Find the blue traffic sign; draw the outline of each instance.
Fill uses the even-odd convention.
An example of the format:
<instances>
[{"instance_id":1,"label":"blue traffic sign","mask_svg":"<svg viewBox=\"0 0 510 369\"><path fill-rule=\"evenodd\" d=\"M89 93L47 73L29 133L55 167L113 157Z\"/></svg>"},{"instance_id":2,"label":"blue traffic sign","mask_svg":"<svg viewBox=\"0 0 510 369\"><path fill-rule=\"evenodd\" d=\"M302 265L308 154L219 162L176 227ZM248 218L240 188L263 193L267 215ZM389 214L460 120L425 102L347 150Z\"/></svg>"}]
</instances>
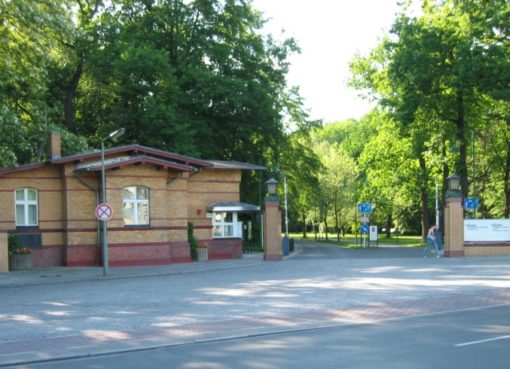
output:
<instances>
[{"instance_id":1,"label":"blue traffic sign","mask_svg":"<svg viewBox=\"0 0 510 369\"><path fill-rule=\"evenodd\" d=\"M468 210L470 210L468 209L474 210L478 209L479 205L479 199L477 198L465 198L464 201L464 208Z\"/></svg>"},{"instance_id":2,"label":"blue traffic sign","mask_svg":"<svg viewBox=\"0 0 510 369\"><path fill-rule=\"evenodd\" d=\"M361 213L371 213L372 211L372 204L370 203L359 203L358 206L358 212Z\"/></svg>"},{"instance_id":3,"label":"blue traffic sign","mask_svg":"<svg viewBox=\"0 0 510 369\"><path fill-rule=\"evenodd\" d=\"M362 224L361 227L361 233L366 234L368 234L369 230L369 225L367 224Z\"/></svg>"}]
</instances>

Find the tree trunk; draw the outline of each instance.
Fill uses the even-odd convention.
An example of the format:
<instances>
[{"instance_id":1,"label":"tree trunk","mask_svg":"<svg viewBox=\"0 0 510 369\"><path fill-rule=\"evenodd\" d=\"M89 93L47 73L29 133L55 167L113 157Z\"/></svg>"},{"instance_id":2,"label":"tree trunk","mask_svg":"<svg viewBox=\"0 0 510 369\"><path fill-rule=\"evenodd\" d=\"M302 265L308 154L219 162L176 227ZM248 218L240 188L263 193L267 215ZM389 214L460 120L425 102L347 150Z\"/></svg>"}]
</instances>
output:
<instances>
[{"instance_id":1,"label":"tree trunk","mask_svg":"<svg viewBox=\"0 0 510 369\"><path fill-rule=\"evenodd\" d=\"M440 223L438 226L442 233L444 234L445 221L444 218L444 203L446 195L447 189L447 179L449 176L449 169L447 164L444 160L442 167L442 179L441 198L442 210L440 218ZM442 157L446 159L446 147L447 146L443 145L442 150Z\"/></svg>"},{"instance_id":2,"label":"tree trunk","mask_svg":"<svg viewBox=\"0 0 510 369\"><path fill-rule=\"evenodd\" d=\"M507 146L506 159L504 171L504 218L509 218L510 216L510 141Z\"/></svg>"},{"instance_id":3,"label":"tree trunk","mask_svg":"<svg viewBox=\"0 0 510 369\"><path fill-rule=\"evenodd\" d=\"M64 102L64 111L65 123L68 130L72 132L76 132L76 128L74 104L74 97L79 84L79 81L83 73L83 54L79 58L77 66L75 71L68 85L65 90Z\"/></svg>"},{"instance_id":4,"label":"tree trunk","mask_svg":"<svg viewBox=\"0 0 510 369\"><path fill-rule=\"evenodd\" d=\"M304 239L308 238L307 237L307 230L306 217L306 213L304 209L303 210L301 214L303 227L302 234Z\"/></svg>"},{"instance_id":5,"label":"tree trunk","mask_svg":"<svg viewBox=\"0 0 510 369\"><path fill-rule=\"evenodd\" d=\"M425 160L421 155L419 161L420 170L421 174L420 176L421 180L420 187L421 196L422 230L422 241L425 242L430 224L429 218L428 203L428 189L427 185L428 181L428 177L426 165Z\"/></svg>"},{"instance_id":6,"label":"tree trunk","mask_svg":"<svg viewBox=\"0 0 510 369\"><path fill-rule=\"evenodd\" d=\"M462 91L457 91L457 115L456 126L457 128L456 137L460 145L459 160L458 158L457 167L458 173L461 178L461 190L463 198L466 198L468 195L468 180L467 157L467 152L466 133L465 135L466 128L464 98Z\"/></svg>"},{"instance_id":7,"label":"tree trunk","mask_svg":"<svg viewBox=\"0 0 510 369\"><path fill-rule=\"evenodd\" d=\"M337 242L341 241L340 240L340 236L339 219L339 211L337 202L338 198L338 194L336 190L335 192L334 199L334 207L335 225L335 229L337 238Z\"/></svg>"},{"instance_id":8,"label":"tree trunk","mask_svg":"<svg viewBox=\"0 0 510 369\"><path fill-rule=\"evenodd\" d=\"M388 214L386 220L386 236L387 238L391 238L391 233L392 219L392 215L390 214Z\"/></svg>"}]
</instances>

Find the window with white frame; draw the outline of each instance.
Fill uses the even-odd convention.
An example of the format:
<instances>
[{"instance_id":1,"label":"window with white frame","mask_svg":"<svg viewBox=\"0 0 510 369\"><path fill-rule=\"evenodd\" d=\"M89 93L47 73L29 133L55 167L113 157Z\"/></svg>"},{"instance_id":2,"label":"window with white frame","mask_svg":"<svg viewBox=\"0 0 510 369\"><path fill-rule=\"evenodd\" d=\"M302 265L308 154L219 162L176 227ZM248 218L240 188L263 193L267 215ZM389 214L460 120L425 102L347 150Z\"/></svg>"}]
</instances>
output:
<instances>
[{"instance_id":1,"label":"window with white frame","mask_svg":"<svg viewBox=\"0 0 510 369\"><path fill-rule=\"evenodd\" d=\"M123 219L125 225L149 225L149 188L138 186L123 187Z\"/></svg>"},{"instance_id":2,"label":"window with white frame","mask_svg":"<svg viewBox=\"0 0 510 369\"><path fill-rule=\"evenodd\" d=\"M240 226L237 220L237 212L214 212L213 215L213 238L226 238L239 237Z\"/></svg>"},{"instance_id":3,"label":"window with white frame","mask_svg":"<svg viewBox=\"0 0 510 369\"><path fill-rule=\"evenodd\" d=\"M16 226L38 226L38 191L34 189L23 188L15 190L15 214Z\"/></svg>"}]
</instances>

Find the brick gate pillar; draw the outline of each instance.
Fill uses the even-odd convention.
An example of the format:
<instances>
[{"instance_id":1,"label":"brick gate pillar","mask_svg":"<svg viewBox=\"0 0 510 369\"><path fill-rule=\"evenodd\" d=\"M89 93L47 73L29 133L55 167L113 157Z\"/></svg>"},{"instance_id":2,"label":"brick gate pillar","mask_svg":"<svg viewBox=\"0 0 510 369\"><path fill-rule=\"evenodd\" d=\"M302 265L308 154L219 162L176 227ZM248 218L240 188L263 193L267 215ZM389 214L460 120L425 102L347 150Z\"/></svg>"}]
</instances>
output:
<instances>
[{"instance_id":1,"label":"brick gate pillar","mask_svg":"<svg viewBox=\"0 0 510 369\"><path fill-rule=\"evenodd\" d=\"M0 273L8 272L9 268L8 261L8 234L5 232L0 232Z\"/></svg>"},{"instance_id":2,"label":"brick gate pillar","mask_svg":"<svg viewBox=\"0 0 510 369\"><path fill-rule=\"evenodd\" d=\"M462 201L462 197L446 197L445 212L445 240L444 255L450 257L460 257L464 256L464 225Z\"/></svg>"},{"instance_id":3,"label":"brick gate pillar","mask_svg":"<svg viewBox=\"0 0 510 369\"><path fill-rule=\"evenodd\" d=\"M283 256L282 250L281 231L281 212L279 208L279 200L276 198L267 198L265 202L264 231L264 260L272 261L273 260L282 260Z\"/></svg>"}]
</instances>

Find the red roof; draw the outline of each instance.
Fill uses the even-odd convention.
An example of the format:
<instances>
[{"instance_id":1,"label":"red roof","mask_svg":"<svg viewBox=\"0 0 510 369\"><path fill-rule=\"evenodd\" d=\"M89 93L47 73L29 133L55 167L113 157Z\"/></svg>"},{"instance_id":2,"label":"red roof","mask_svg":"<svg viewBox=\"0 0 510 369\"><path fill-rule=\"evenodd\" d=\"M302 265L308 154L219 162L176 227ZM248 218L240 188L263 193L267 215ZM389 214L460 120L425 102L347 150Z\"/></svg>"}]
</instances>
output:
<instances>
[{"instance_id":1,"label":"red roof","mask_svg":"<svg viewBox=\"0 0 510 369\"><path fill-rule=\"evenodd\" d=\"M179 162L185 165L192 165L198 167L212 167L213 164L203 160L193 158L178 154L173 153L151 148L136 144L129 145L106 149L105 152L105 156L122 153L140 153L158 157L165 159L168 159ZM101 150L92 152L59 158L51 161L52 164L64 164L72 162L82 162L86 160L101 157Z\"/></svg>"}]
</instances>

